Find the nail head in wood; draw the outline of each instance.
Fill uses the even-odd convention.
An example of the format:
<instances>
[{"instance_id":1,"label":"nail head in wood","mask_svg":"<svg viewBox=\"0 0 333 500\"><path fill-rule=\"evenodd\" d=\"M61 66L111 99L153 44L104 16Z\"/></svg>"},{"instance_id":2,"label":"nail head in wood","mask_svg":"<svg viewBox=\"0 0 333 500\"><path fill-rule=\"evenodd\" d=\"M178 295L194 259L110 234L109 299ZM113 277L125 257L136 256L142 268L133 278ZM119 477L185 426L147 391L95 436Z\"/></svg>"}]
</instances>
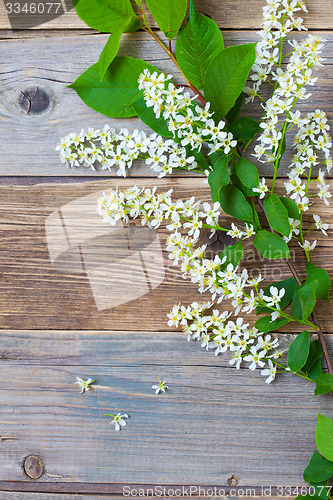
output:
<instances>
[{"instance_id":1,"label":"nail head in wood","mask_svg":"<svg viewBox=\"0 0 333 500\"><path fill-rule=\"evenodd\" d=\"M37 115L41 114L49 108L50 104L50 98L46 92L46 91L38 87L22 90L19 95L18 102L20 107L26 114Z\"/></svg>"},{"instance_id":2,"label":"nail head in wood","mask_svg":"<svg viewBox=\"0 0 333 500\"><path fill-rule=\"evenodd\" d=\"M29 455L24 461L23 468L24 466L24 470L28 477L32 479L39 479L43 473L44 467L42 462L40 458L34 455Z\"/></svg>"}]
</instances>

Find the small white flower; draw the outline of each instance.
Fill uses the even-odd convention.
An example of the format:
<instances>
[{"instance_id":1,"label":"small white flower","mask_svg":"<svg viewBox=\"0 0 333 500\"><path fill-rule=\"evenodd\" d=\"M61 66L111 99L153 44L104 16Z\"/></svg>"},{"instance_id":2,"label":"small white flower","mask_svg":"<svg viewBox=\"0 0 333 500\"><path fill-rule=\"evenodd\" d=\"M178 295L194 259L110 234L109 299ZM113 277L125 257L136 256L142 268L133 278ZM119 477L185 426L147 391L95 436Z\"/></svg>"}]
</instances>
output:
<instances>
[{"instance_id":1,"label":"small white flower","mask_svg":"<svg viewBox=\"0 0 333 500\"><path fill-rule=\"evenodd\" d=\"M96 381L90 378L89 378L86 380L83 379L79 377L76 377L77 381L75 384L79 385L79 386L81 390L81 394L84 392L89 390L92 383Z\"/></svg>"},{"instance_id":2,"label":"small white flower","mask_svg":"<svg viewBox=\"0 0 333 500\"><path fill-rule=\"evenodd\" d=\"M168 388L169 390L169 386L166 385L166 381L161 382L160 378L158 378L159 382L157 385L153 385L152 388L154 391L155 389L155 394L159 394L161 392L165 393Z\"/></svg>"},{"instance_id":3,"label":"small white flower","mask_svg":"<svg viewBox=\"0 0 333 500\"><path fill-rule=\"evenodd\" d=\"M301 244L299 241L299 245L303 248L305 252L308 252L314 249L316 245L317 241L316 239L311 245L310 243L307 239L306 241L305 239L304 244Z\"/></svg>"},{"instance_id":4,"label":"small white flower","mask_svg":"<svg viewBox=\"0 0 333 500\"><path fill-rule=\"evenodd\" d=\"M261 199L265 197L265 193L269 191L267 186L266 183L265 178L263 177L259 184L259 187L257 188L253 188L252 191L256 192L259 194L259 198Z\"/></svg>"},{"instance_id":5,"label":"small white flower","mask_svg":"<svg viewBox=\"0 0 333 500\"><path fill-rule=\"evenodd\" d=\"M329 228L329 224L325 223L322 222L319 215L313 214L313 220L314 218L316 228L321 230L324 235L327 236L327 232L325 231Z\"/></svg>"},{"instance_id":6,"label":"small white flower","mask_svg":"<svg viewBox=\"0 0 333 500\"><path fill-rule=\"evenodd\" d=\"M110 423L110 425L115 425L115 429L116 431L120 431L122 426L123 427L126 426L126 422L124 419L130 417L126 414L124 414L118 413L117 415L109 414L103 414L103 416L112 416L113 418L113 419Z\"/></svg>"},{"instance_id":7,"label":"small white flower","mask_svg":"<svg viewBox=\"0 0 333 500\"><path fill-rule=\"evenodd\" d=\"M270 367L263 370L261 370L261 375L264 376L268 376L268 377L265 382L269 384L270 383L275 379L276 373L276 367L269 358L268 362L269 366Z\"/></svg>"}]
</instances>

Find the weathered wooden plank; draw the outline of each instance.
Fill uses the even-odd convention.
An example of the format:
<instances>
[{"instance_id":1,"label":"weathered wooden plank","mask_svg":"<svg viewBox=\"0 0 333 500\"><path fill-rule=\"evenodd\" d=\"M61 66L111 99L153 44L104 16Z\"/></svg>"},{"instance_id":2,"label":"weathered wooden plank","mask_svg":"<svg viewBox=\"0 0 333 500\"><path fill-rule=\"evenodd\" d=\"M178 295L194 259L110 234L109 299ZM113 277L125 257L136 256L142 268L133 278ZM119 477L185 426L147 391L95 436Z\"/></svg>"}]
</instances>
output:
<instances>
[{"instance_id":1,"label":"weathered wooden plank","mask_svg":"<svg viewBox=\"0 0 333 500\"><path fill-rule=\"evenodd\" d=\"M235 0L236 1L228 0L223 3L222 9L219 0L196 0L196 7L203 13L213 18L221 28L230 29L258 29L262 20L262 6L265 4L264 0ZM332 25L333 14L332 5L328 0L309 0L305 2L310 13L304 15L308 28L315 29L330 29ZM40 24L36 29L81 29L86 26L78 17L73 9L69 10L70 2L66 2L69 8L64 8L62 12L66 12L62 16L54 18L54 16L40 16L39 21L45 24ZM8 29L11 25L8 17L3 7L0 12L0 29ZM20 20L16 17L14 27L18 29L25 29L28 25L28 21L25 16L20 16ZM157 26L149 15L151 26Z\"/></svg>"},{"instance_id":2,"label":"weathered wooden plank","mask_svg":"<svg viewBox=\"0 0 333 500\"><path fill-rule=\"evenodd\" d=\"M68 169L60 163L55 147L62 136L89 126L99 128L109 123L118 128L127 127L131 130L139 127L147 130L138 119L117 120L108 118L92 111L81 101L74 91L64 86L70 83L89 66L97 60L100 52L107 39L106 35L81 34L80 36L66 37L66 44L62 36L2 41L2 52L5 56L0 77L0 125L2 136L0 150L2 157L0 168L0 175L9 175L62 176L66 175L91 176L97 175L108 176L109 172L104 171L96 173L84 168ZM302 103L301 107L302 111L309 111L319 107L327 111L331 120L333 116L333 104L330 96L333 90L333 33L324 33L328 41L325 53L326 60L324 70L318 74L319 80L311 90L313 94L312 98ZM125 35L121 45L120 53L142 58L164 71L176 73L176 81L181 81L162 49L145 33ZM49 106L40 114L27 113L27 109L22 109L19 104L22 92L38 89L39 94L44 91L49 99ZM225 36L226 44L237 44L257 40L257 35L252 32L241 33L227 32ZM155 173L142 164L132 168L131 175L150 176ZM261 108L258 102L247 106L244 113L259 118ZM281 168L281 172L285 171L290 153L290 149ZM270 169L260 166L262 172L266 175L270 173Z\"/></svg>"},{"instance_id":3,"label":"weathered wooden plank","mask_svg":"<svg viewBox=\"0 0 333 500\"><path fill-rule=\"evenodd\" d=\"M175 302L181 301L187 303L197 300L208 299L208 295L199 295L196 286L183 278L178 267L172 266L165 251L167 232L163 227L156 233L143 233L134 227L114 229L100 220L95 211L97 197L101 191L113 188L133 186L133 180L113 179L106 181L72 184L46 184L31 186L4 186L0 188L0 229L1 233L0 272L1 285L0 316L0 328L19 329L60 329L145 330L162 331L166 330L167 314ZM279 261L263 261L253 249L252 243L247 241L243 264L256 276L260 272L267 278L267 284L290 275L287 266ZM209 190L202 179L162 179L155 183L161 191L174 188L174 197L188 198L194 194L202 200L209 200ZM332 242L320 234L316 234L318 245L313 258L315 264L324 266L333 275ZM318 303L318 313L325 331L332 332L332 308L325 303ZM297 243L292 254L297 268L304 269L304 259ZM330 219L331 209L318 200L316 211L326 220ZM222 248L208 240L210 256ZM134 179L137 186L147 185L146 180ZM225 216L221 222L229 228L230 218ZM305 214L305 221L311 225L311 215Z\"/></svg>"},{"instance_id":4,"label":"weathered wooden plank","mask_svg":"<svg viewBox=\"0 0 333 500\"><path fill-rule=\"evenodd\" d=\"M5 382L0 389L0 435L7 437L1 441L0 480L13 481L25 481L22 462L27 455L34 454L41 458L45 471L37 483L59 482L116 483L171 485L179 484L226 485L232 476L237 476L237 486L303 485L302 473L315 445L314 429L318 411L328 415L332 405L331 395L314 398L312 385L290 374L282 375L274 385L266 385L259 372L221 366L212 353L210 366L199 362L208 355L193 342L184 351L182 341L172 342L166 335L164 345L149 334L142 333L142 342L146 342L147 351L140 350L138 355L147 360L137 368L133 354L133 364L117 366L116 361L120 349L134 351L137 341L127 337L115 351L106 345L109 357L109 365L59 366L15 365L15 377L13 373L14 366L1 360L2 378ZM117 434L102 413L113 413L118 411L127 412L130 416L127 427ZM76 376L96 378L96 386L82 395L74 384ZM171 389L163 396L156 396L150 387L160 376L165 377ZM45 349L53 350L56 333L52 333L50 343L45 337ZM169 363L165 365L164 350L169 354ZM29 351L29 336L23 341ZM108 333L119 338L120 333ZM89 351L85 356L89 362Z\"/></svg>"}]
</instances>

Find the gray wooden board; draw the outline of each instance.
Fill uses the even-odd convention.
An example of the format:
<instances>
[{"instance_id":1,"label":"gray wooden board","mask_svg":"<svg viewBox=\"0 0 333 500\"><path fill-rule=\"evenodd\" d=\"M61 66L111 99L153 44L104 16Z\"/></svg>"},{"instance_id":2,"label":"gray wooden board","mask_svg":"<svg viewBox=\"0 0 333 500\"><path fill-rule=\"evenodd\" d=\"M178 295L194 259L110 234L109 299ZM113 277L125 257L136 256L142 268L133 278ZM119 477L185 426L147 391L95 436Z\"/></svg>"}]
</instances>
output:
<instances>
[{"instance_id":1,"label":"gray wooden board","mask_svg":"<svg viewBox=\"0 0 333 500\"><path fill-rule=\"evenodd\" d=\"M262 18L262 8L265 4L265 0L224 0L221 8L221 0L196 0L195 3L200 12L212 17L218 24L221 28L238 29L254 29L259 28ZM328 0L306 0L306 4L309 10L308 14L302 13L306 21L308 27L314 29L328 29L332 27L333 14L332 3ZM65 9L66 14L51 20L46 16L38 18L45 24L38 25L36 29L81 29L86 26L78 17L73 9L69 11ZM0 10L0 29L6 29L10 27L10 23L4 8ZM15 25L20 29L25 29L27 25L23 16L21 16L21 23ZM151 26L157 26L151 17L152 16L148 16L149 22Z\"/></svg>"},{"instance_id":2,"label":"gray wooden board","mask_svg":"<svg viewBox=\"0 0 333 500\"><path fill-rule=\"evenodd\" d=\"M21 461L31 453L41 457L46 471L38 482L130 483L226 485L233 474L238 478L238 486L285 485L302 484L302 472L310 457L315 444L314 430L318 411L329 416L332 408L332 395L313 397L313 385L290 374L282 375L276 383L267 386L258 372L228 367L228 355L216 357L202 349L195 341L190 343L172 333L160 335L142 332L138 335L118 332L78 332L77 340L74 333L41 332L3 332L8 342L8 359L1 360L2 386L0 390L0 435L4 437L1 441L0 480L25 480ZM109 424L109 417L102 417L102 413L127 412L130 416L127 427L118 433ZM96 386L82 395L74 384L76 376L96 378ZM42 352L48 351L61 358L55 366L38 362L38 341ZM171 390L157 397L151 388L158 376L167 380ZM28 352L35 351L35 359L25 360L25 365L10 359L11 353ZM96 345L100 342L100 363L90 350L92 337ZM79 353L80 364L71 362L71 353ZM62 339L67 336L67 342L62 349ZM332 337L328 336L329 343L332 350Z\"/></svg>"},{"instance_id":3,"label":"gray wooden board","mask_svg":"<svg viewBox=\"0 0 333 500\"><path fill-rule=\"evenodd\" d=\"M111 330L166 330L167 314L175 303L181 302L187 304L197 300L209 300L210 294L199 295L196 285L183 277L179 266L174 266L168 258L165 245L169 232L162 228L148 237L144 232L143 242L152 242L141 248L136 235L140 235L140 221L137 226L126 225L118 231L102 221L96 213L97 198L101 192L113 189L117 186L122 189L133 185L133 179L112 179L107 181L59 184L46 184L31 186L0 186L0 248L0 328ZM263 286L291 275L285 262L264 260L254 250L251 241L246 241L243 263L253 277L261 273L266 279ZM155 180L159 192L174 188L173 198L188 199L195 193L197 199L208 202L210 194L208 187L201 179L173 179ZM313 261L315 265L326 268L331 276L333 272L332 251L332 240L318 233L316 237L318 242ZM332 332L332 307L325 302L318 301L318 314L325 332ZM304 256L297 242L292 248L292 258L300 272L304 267ZM315 206L316 212L326 221L331 219L332 205L327 207L321 200ZM202 242L210 245L207 256L212 257L221 250L207 235ZM286 325L287 331L299 331L299 324ZM221 217L221 224L230 227L230 216ZM307 228L312 222L311 215L306 214L304 219ZM145 180L135 179L135 184L142 186L147 185ZM284 190L279 180L277 192L282 194ZM250 322L255 321L255 314L248 316ZM146 263L144 270L140 254ZM130 247L132 255L127 254ZM224 242L229 245L233 240Z\"/></svg>"},{"instance_id":4,"label":"gray wooden board","mask_svg":"<svg viewBox=\"0 0 333 500\"><path fill-rule=\"evenodd\" d=\"M33 176L69 176L73 175L84 176L110 175L110 171L102 171L94 173L89 169L82 168L68 169L60 163L55 147L63 135L89 127L101 128L107 123L117 128L126 127L130 130L137 128L148 130L138 119L134 118L124 120L107 118L93 111L84 104L73 90L65 87L96 61L107 39L107 35L81 33L73 37L53 36L3 40L0 82L0 128L2 139L0 146L1 159L0 166L0 174L4 176L12 175ZM333 114L333 102L330 96L332 92L333 60L333 34L323 33L327 41L325 53L326 60L323 70L318 73L318 82L311 89L313 96L301 104L300 109L306 112L319 108L327 112L331 121ZM163 51L149 35L142 33L125 35L121 43L120 54L142 58L166 72L175 73L177 82L181 81L172 63ZM46 91L51 103L42 114L34 115L21 109L18 102L24 91L37 89ZM253 32L225 32L226 45L258 41L258 36ZM142 163L132 168L130 175L155 176L151 169ZM245 114L259 118L261 109L259 101L244 108ZM289 148L280 170L281 174L286 172L291 150ZM266 175L272 174L271 168L260 165L260 171ZM305 35L296 33L296 37Z\"/></svg>"}]
</instances>

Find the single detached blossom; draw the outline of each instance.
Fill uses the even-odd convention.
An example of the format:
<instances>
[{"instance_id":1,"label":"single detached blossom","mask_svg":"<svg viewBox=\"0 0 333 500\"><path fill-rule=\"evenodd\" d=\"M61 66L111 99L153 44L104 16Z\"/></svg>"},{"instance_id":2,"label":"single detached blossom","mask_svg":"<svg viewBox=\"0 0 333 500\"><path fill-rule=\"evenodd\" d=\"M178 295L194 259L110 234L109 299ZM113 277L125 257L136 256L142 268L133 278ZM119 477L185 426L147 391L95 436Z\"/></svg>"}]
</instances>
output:
<instances>
[{"instance_id":1,"label":"single detached blossom","mask_svg":"<svg viewBox=\"0 0 333 500\"><path fill-rule=\"evenodd\" d=\"M157 385L153 385L152 388L154 391L155 389L155 394L159 394L161 392L165 393L168 388L169 390L169 386L166 385L166 381L161 382L160 378L158 378L159 383Z\"/></svg>"},{"instance_id":2,"label":"single detached blossom","mask_svg":"<svg viewBox=\"0 0 333 500\"><path fill-rule=\"evenodd\" d=\"M126 421L123 419L126 419L130 417L126 414L124 414L118 413L117 415L109 414L103 414L103 416L112 416L113 418L113 419L110 423L110 425L114 425L116 431L120 431L122 426L123 427L126 426Z\"/></svg>"},{"instance_id":3,"label":"single detached blossom","mask_svg":"<svg viewBox=\"0 0 333 500\"><path fill-rule=\"evenodd\" d=\"M90 385L96 381L90 378L89 378L86 380L83 379L79 377L76 377L77 381L75 384L79 385L79 386L81 390L81 394L84 392L89 390L90 389Z\"/></svg>"}]
</instances>

